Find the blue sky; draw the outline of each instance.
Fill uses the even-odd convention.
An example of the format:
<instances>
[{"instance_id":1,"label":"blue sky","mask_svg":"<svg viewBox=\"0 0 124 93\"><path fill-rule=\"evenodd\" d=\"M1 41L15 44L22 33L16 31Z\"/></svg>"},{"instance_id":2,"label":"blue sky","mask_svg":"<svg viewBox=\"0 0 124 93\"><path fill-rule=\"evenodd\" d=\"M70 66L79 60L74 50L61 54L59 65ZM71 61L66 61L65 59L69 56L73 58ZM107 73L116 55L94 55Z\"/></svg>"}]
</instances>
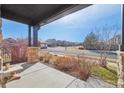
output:
<instances>
[{"instance_id":1,"label":"blue sky","mask_svg":"<svg viewBox=\"0 0 124 93\"><path fill-rule=\"evenodd\" d=\"M100 5L101 4L97 5L93 5L89 7L82 10L76 12L60 19L46 25L42 27L41 28L39 31L39 39L43 39L44 40L48 39L52 39L54 38L58 40L65 40L69 41L82 42L87 34L94 30L95 27L100 28L103 26L113 27L117 28L113 30L115 30L120 31L121 21L121 5L108 5L110 4L104 5ZM3 27L2 27L4 38L12 37L16 38L19 37L23 37L23 38L27 37L28 33L27 32L28 28L27 25L22 24L15 22L3 19Z\"/></svg>"}]
</instances>

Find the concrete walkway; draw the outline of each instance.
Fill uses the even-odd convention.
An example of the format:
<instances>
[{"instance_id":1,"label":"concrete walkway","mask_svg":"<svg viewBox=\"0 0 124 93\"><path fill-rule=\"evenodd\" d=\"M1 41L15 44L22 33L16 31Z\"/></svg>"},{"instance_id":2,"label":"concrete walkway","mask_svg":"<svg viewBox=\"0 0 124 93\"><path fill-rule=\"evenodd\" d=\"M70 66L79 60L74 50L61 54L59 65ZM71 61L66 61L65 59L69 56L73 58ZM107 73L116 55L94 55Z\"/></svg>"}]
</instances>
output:
<instances>
[{"instance_id":1,"label":"concrete walkway","mask_svg":"<svg viewBox=\"0 0 124 93\"><path fill-rule=\"evenodd\" d=\"M21 77L21 79L17 80L7 83L7 88L77 88L75 87L80 88L86 88L101 87L101 88L108 87L108 88L111 87L115 87L105 82L104 81L97 78L90 77L86 82L78 79L74 77L64 73L60 71L53 68L47 66L39 62L40 63L32 64L20 64L24 67L24 71L23 71L20 73Z\"/></svg>"}]
</instances>

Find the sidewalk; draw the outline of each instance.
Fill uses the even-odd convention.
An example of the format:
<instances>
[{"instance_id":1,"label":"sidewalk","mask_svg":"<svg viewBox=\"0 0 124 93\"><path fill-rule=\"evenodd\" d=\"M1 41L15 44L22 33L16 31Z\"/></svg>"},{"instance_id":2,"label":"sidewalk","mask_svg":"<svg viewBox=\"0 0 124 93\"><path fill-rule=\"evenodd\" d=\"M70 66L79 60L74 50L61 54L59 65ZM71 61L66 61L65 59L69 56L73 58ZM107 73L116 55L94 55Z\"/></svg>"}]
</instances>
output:
<instances>
[{"instance_id":1,"label":"sidewalk","mask_svg":"<svg viewBox=\"0 0 124 93\"><path fill-rule=\"evenodd\" d=\"M115 87L105 82L104 81L97 78L90 77L86 82L75 78L75 77L69 75L53 68L47 66L39 62L40 63L38 63L31 65L32 64L25 65L25 70L20 73L21 77L21 79L7 83L7 88L74 88L78 87L78 88L82 87L83 88L88 87L86 88L99 87L103 88L106 87Z\"/></svg>"}]
</instances>

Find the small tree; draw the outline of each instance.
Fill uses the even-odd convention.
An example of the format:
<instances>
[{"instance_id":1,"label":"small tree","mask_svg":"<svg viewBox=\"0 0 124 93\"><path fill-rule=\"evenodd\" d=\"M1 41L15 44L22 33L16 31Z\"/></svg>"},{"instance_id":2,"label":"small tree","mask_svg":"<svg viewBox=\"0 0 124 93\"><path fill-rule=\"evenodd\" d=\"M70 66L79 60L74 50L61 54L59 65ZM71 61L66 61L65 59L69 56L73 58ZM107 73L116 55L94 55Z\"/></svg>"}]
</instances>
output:
<instances>
[{"instance_id":1,"label":"small tree","mask_svg":"<svg viewBox=\"0 0 124 93\"><path fill-rule=\"evenodd\" d=\"M116 38L117 34L117 30L116 27L112 26L108 26L107 25L100 27L101 28L95 27L94 30L88 35L87 35L84 41L84 47L87 49L94 49L98 52L97 53L101 54L100 55L99 63L102 67L106 68L107 66L107 57L108 59L107 52L109 52L114 44L115 46L116 44L116 40L111 40L112 38Z\"/></svg>"},{"instance_id":2,"label":"small tree","mask_svg":"<svg viewBox=\"0 0 124 93\"><path fill-rule=\"evenodd\" d=\"M99 63L102 67L107 68L107 59L108 57L107 52L110 52L111 51L111 47L116 44L116 41L112 40L111 39L116 37L117 33L116 29L114 28L116 27L111 26L113 27L106 26L104 26L100 28L95 28L95 34L97 35L98 41L96 44L96 46L97 50L100 55Z\"/></svg>"},{"instance_id":3,"label":"small tree","mask_svg":"<svg viewBox=\"0 0 124 93\"><path fill-rule=\"evenodd\" d=\"M86 37L83 44L85 48L90 49L96 49L96 44L98 41L97 35L93 32L90 32Z\"/></svg>"}]
</instances>

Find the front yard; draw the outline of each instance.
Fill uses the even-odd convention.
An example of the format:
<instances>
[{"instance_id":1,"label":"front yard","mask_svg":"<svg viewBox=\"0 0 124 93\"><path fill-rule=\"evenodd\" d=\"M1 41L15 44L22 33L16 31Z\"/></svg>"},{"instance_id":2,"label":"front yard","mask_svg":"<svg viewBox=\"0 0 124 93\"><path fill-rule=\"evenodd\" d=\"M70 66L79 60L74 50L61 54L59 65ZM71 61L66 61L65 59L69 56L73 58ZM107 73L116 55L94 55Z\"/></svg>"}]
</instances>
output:
<instances>
[{"instance_id":1,"label":"front yard","mask_svg":"<svg viewBox=\"0 0 124 93\"><path fill-rule=\"evenodd\" d=\"M62 56L55 55L48 53L44 54L43 53L41 57L40 58L41 62L42 62L47 65L50 66L51 66L61 71L69 74L75 77L85 81L91 76L96 76L108 83L113 84L111 85L117 86L117 72L116 67L115 67L111 65L107 65L107 68L105 68L97 64L96 65L96 61L89 59L91 60L87 59L89 60L83 58L81 59L75 58L77 57L64 56L60 55Z\"/></svg>"}]
</instances>

